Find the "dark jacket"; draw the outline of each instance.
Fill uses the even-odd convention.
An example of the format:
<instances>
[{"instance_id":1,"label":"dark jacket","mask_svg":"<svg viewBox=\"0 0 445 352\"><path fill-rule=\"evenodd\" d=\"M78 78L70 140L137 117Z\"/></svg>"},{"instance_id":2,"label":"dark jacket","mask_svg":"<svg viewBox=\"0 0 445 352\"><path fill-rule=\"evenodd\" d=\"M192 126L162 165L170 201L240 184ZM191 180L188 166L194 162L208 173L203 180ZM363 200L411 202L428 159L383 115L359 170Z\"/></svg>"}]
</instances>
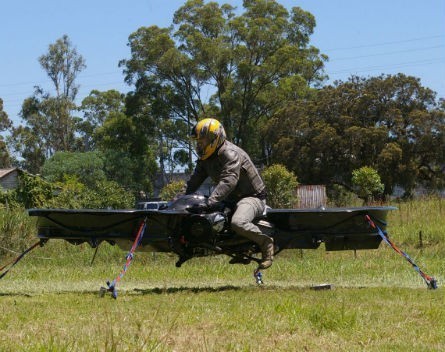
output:
<instances>
[{"instance_id":1,"label":"dark jacket","mask_svg":"<svg viewBox=\"0 0 445 352\"><path fill-rule=\"evenodd\" d=\"M246 152L241 148L226 140L216 152L210 158L203 160L198 160L193 174L187 183L186 194L194 193L208 176L217 184L209 198L209 204L213 204L220 201L225 200L236 202L242 198L250 196L257 196L264 199L266 191L264 182L263 182L257 169Z\"/></svg>"}]
</instances>

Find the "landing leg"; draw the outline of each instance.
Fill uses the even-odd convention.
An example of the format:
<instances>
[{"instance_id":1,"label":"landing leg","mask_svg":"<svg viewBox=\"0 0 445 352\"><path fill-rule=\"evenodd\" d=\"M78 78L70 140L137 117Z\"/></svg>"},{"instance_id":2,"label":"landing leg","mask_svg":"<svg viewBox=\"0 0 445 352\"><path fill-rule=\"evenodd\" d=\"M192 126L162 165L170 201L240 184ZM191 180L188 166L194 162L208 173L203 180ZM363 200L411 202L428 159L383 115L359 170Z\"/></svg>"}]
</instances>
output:
<instances>
[{"instance_id":1,"label":"landing leg","mask_svg":"<svg viewBox=\"0 0 445 352\"><path fill-rule=\"evenodd\" d=\"M257 284L259 285L263 285L264 283L262 279L262 271L261 273L260 268L256 268L258 269L255 269L254 274L255 279Z\"/></svg>"}]
</instances>

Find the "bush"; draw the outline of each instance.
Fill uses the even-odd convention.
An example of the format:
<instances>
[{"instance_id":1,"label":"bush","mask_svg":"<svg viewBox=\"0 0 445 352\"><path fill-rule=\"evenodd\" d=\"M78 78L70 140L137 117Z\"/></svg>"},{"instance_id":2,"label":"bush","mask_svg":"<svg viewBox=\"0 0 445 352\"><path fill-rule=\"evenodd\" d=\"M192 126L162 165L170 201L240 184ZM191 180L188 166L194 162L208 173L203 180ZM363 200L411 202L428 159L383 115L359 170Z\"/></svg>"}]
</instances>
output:
<instances>
[{"instance_id":1,"label":"bush","mask_svg":"<svg viewBox=\"0 0 445 352\"><path fill-rule=\"evenodd\" d=\"M160 197L162 200L169 201L173 199L179 194L184 192L186 185L185 186L185 181L181 180L177 181L174 181L164 186L160 192Z\"/></svg>"},{"instance_id":2,"label":"bush","mask_svg":"<svg viewBox=\"0 0 445 352\"><path fill-rule=\"evenodd\" d=\"M35 208L44 207L47 202L52 199L54 190L54 186L39 176L23 173L19 174L19 183L18 187L15 191L15 198L18 203L22 204L24 208Z\"/></svg>"},{"instance_id":3,"label":"bush","mask_svg":"<svg viewBox=\"0 0 445 352\"><path fill-rule=\"evenodd\" d=\"M280 164L274 164L264 170L261 174L266 185L267 193L267 204L273 208L292 208L297 201L296 190L298 183L297 178L294 173L287 170L286 167Z\"/></svg>"},{"instance_id":4,"label":"bush","mask_svg":"<svg viewBox=\"0 0 445 352\"><path fill-rule=\"evenodd\" d=\"M363 199L365 204L369 204L373 197L383 193L384 186L376 170L370 167L366 166L359 169L354 170L352 174L352 183L355 190L358 196Z\"/></svg>"},{"instance_id":5,"label":"bush","mask_svg":"<svg viewBox=\"0 0 445 352\"><path fill-rule=\"evenodd\" d=\"M16 190L6 190L0 189L0 209L14 209L21 206L20 202L17 199L17 194Z\"/></svg>"},{"instance_id":6,"label":"bush","mask_svg":"<svg viewBox=\"0 0 445 352\"><path fill-rule=\"evenodd\" d=\"M127 191L114 181L102 181L96 182L94 188L88 188L74 177L65 176L64 182L57 183L58 194L45 205L45 207L52 208L79 209L83 208L94 209L126 209L133 208L135 203L135 197L131 192Z\"/></svg>"},{"instance_id":7,"label":"bush","mask_svg":"<svg viewBox=\"0 0 445 352\"><path fill-rule=\"evenodd\" d=\"M88 193L87 202L84 207L100 209L127 209L135 207L135 197L133 193L125 189L116 182L114 181L101 181L96 183L95 189Z\"/></svg>"},{"instance_id":8,"label":"bush","mask_svg":"<svg viewBox=\"0 0 445 352\"><path fill-rule=\"evenodd\" d=\"M327 194L329 202L329 206L340 207L360 205L361 201L354 192L350 191L343 186L338 184L334 184L327 189Z\"/></svg>"}]
</instances>

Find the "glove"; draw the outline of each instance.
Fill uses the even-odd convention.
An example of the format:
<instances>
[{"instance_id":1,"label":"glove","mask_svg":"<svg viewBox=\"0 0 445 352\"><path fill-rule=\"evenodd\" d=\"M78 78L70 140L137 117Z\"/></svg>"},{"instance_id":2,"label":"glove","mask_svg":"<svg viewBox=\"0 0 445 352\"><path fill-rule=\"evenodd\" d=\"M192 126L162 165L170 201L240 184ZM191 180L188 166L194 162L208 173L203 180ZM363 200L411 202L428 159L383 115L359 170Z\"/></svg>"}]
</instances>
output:
<instances>
[{"instance_id":1,"label":"glove","mask_svg":"<svg viewBox=\"0 0 445 352\"><path fill-rule=\"evenodd\" d=\"M191 213L198 214L202 213L206 213L211 212L220 208L221 206L221 204L217 202L218 203L215 203L209 204L207 198L204 203L199 204L195 204L188 208L186 209Z\"/></svg>"},{"instance_id":2,"label":"glove","mask_svg":"<svg viewBox=\"0 0 445 352\"><path fill-rule=\"evenodd\" d=\"M198 214L207 212L209 208L207 204L195 204L190 207L186 209L189 212L194 214Z\"/></svg>"}]
</instances>

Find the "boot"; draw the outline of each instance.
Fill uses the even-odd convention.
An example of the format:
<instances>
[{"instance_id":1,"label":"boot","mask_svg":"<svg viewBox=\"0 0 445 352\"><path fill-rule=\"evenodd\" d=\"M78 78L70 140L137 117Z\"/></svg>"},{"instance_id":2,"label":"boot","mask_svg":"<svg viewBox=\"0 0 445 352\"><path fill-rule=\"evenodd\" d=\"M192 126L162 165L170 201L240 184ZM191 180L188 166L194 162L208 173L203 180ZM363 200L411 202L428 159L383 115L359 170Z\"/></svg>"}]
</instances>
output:
<instances>
[{"instance_id":1,"label":"boot","mask_svg":"<svg viewBox=\"0 0 445 352\"><path fill-rule=\"evenodd\" d=\"M274 244L273 239L267 236L266 237L262 244L261 245L262 258L260 263L259 266L260 269L266 269L270 267L272 265L274 253Z\"/></svg>"}]
</instances>

